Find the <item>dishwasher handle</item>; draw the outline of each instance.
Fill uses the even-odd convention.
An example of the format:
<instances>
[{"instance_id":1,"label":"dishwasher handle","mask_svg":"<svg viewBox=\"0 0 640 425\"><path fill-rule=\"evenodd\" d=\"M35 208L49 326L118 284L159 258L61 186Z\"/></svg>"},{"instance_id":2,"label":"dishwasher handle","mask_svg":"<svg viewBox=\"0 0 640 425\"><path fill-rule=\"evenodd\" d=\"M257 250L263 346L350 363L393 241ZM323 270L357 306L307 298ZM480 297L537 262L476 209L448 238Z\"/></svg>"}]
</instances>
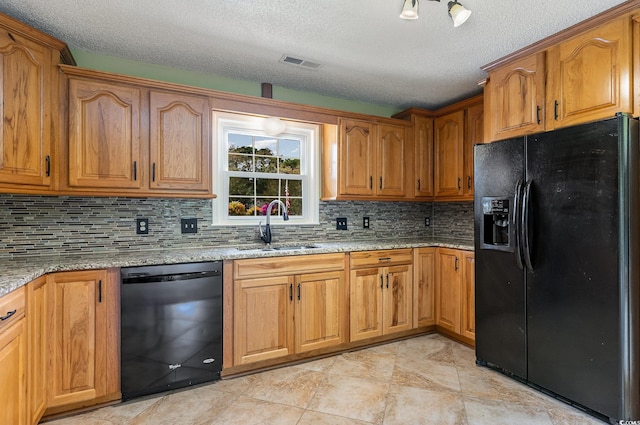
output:
<instances>
[{"instance_id":1,"label":"dishwasher handle","mask_svg":"<svg viewBox=\"0 0 640 425\"><path fill-rule=\"evenodd\" d=\"M140 283L161 282L182 281L209 277L221 275L221 271L209 271L174 274L165 274L159 275L143 273L137 274L131 274L127 276L123 276L122 281L123 284L135 284Z\"/></svg>"}]
</instances>

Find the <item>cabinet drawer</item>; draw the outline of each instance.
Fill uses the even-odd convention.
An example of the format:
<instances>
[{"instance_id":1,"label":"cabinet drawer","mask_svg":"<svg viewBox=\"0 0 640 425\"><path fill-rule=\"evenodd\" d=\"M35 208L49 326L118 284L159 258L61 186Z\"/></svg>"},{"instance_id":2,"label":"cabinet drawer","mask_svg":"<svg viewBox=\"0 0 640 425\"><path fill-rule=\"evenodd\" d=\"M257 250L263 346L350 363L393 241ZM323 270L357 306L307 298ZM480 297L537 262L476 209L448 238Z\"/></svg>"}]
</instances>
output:
<instances>
[{"instance_id":1,"label":"cabinet drawer","mask_svg":"<svg viewBox=\"0 0 640 425\"><path fill-rule=\"evenodd\" d=\"M380 250L372 251L352 252L350 255L350 265L351 269L363 267L377 266L384 266L394 264L403 264L412 262L412 249L395 249L393 250Z\"/></svg>"},{"instance_id":2,"label":"cabinet drawer","mask_svg":"<svg viewBox=\"0 0 640 425\"><path fill-rule=\"evenodd\" d=\"M259 258L234 261L234 279L238 279L260 277L267 277L324 271L344 270L344 266L345 253L336 253L334 254L302 255L298 256L274 257Z\"/></svg>"},{"instance_id":3,"label":"cabinet drawer","mask_svg":"<svg viewBox=\"0 0 640 425\"><path fill-rule=\"evenodd\" d=\"M25 316L25 287L18 288L20 289L15 290L1 298L0 299L0 333Z\"/></svg>"}]
</instances>

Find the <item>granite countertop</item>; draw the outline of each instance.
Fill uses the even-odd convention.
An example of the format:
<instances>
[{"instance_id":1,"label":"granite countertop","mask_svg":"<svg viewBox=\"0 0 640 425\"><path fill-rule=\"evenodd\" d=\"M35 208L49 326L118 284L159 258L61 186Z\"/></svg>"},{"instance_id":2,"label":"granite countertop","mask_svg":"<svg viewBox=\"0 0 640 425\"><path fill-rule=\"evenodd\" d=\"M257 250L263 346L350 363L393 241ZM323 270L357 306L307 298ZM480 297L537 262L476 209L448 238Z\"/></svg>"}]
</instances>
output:
<instances>
[{"instance_id":1,"label":"granite countertop","mask_svg":"<svg viewBox=\"0 0 640 425\"><path fill-rule=\"evenodd\" d=\"M30 257L0 260L0 297L47 273L63 271L99 269L105 268L209 261L233 259L272 257L372 250L429 247L443 247L466 250L474 250L473 241L463 241L451 239L424 239L420 240L410 239L395 239L393 240L326 242L295 245L289 244L274 244L274 247L286 249L264 250L264 246L258 244L239 247L207 247L184 249L167 249L136 251L134 246L131 252L84 254L66 254L59 256Z\"/></svg>"}]
</instances>

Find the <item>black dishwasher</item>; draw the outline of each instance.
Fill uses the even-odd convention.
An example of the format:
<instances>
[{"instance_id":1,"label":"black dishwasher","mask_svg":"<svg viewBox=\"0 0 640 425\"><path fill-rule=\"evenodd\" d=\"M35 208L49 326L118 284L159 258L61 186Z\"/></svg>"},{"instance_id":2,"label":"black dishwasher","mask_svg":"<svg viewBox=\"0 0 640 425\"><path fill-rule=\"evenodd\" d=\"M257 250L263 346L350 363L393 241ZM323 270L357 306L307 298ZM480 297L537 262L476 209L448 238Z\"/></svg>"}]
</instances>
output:
<instances>
[{"instance_id":1,"label":"black dishwasher","mask_svg":"<svg viewBox=\"0 0 640 425\"><path fill-rule=\"evenodd\" d=\"M121 268L121 388L123 400L145 395L219 379L222 366L222 261L209 262Z\"/></svg>"}]
</instances>

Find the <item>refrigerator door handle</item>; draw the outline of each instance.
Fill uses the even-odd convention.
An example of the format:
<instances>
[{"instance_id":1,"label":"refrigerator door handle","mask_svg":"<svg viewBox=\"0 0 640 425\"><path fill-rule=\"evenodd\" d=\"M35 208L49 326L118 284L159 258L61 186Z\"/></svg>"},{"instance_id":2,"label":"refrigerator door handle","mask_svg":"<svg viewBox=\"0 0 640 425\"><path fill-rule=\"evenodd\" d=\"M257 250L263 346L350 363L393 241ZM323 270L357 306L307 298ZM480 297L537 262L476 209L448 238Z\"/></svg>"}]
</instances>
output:
<instances>
[{"instance_id":1,"label":"refrigerator door handle","mask_svg":"<svg viewBox=\"0 0 640 425\"><path fill-rule=\"evenodd\" d=\"M529 271L533 271L533 268L531 258L531 235L529 234L530 210L532 180L528 180L524 187L522 202L522 214L520 226L522 248L525 264Z\"/></svg>"},{"instance_id":2,"label":"refrigerator door handle","mask_svg":"<svg viewBox=\"0 0 640 425\"><path fill-rule=\"evenodd\" d=\"M514 204L512 210L512 219L513 233L515 248L515 256L517 265L520 270L524 270L523 262L522 257L523 259L522 247L520 239L520 231L521 211L520 204L522 200L522 192L523 180L519 178L516 184L515 191Z\"/></svg>"}]
</instances>

